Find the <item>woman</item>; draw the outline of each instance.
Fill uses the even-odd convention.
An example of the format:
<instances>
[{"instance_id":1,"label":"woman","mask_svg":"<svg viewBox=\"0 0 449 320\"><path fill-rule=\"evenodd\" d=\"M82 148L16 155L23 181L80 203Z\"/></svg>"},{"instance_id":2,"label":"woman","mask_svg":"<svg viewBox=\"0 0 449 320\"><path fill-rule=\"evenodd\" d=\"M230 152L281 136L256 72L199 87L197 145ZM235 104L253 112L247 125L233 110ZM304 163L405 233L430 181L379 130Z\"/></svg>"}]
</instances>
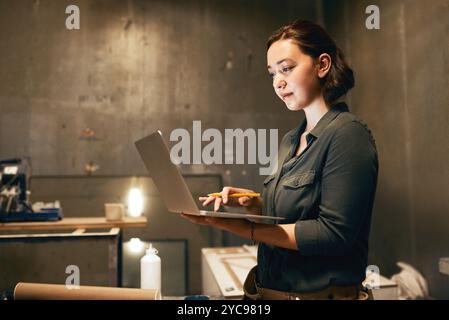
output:
<instances>
[{"instance_id":1,"label":"woman","mask_svg":"<svg viewBox=\"0 0 449 320\"><path fill-rule=\"evenodd\" d=\"M187 219L195 223L213 226L259 242L257 267L252 269L245 282L245 297L252 299L365 299L367 294L360 291L367 264L369 231L378 173L377 153L374 140L368 127L350 113L346 104L339 101L354 84L353 72L348 66L341 51L323 28L311 22L298 20L276 31L268 40L267 49L268 72L272 78L275 92L291 111L304 110L305 118L301 124L283 137L278 154L280 164L276 173L265 179L262 198L230 198L229 194L254 191L226 186L221 192L221 197L201 197L204 206L214 202L214 210L218 210L221 205L246 207L248 212L285 217L280 224L263 224L235 219L207 218L183 215Z\"/></svg>"}]
</instances>

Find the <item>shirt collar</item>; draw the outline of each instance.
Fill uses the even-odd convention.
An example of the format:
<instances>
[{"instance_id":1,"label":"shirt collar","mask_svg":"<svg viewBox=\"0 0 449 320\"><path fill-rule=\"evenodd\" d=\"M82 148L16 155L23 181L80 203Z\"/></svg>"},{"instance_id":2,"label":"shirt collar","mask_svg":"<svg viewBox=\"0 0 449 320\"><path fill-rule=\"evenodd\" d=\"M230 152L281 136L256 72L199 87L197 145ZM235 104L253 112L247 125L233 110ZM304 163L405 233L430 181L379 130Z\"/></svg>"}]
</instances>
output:
<instances>
[{"instance_id":1,"label":"shirt collar","mask_svg":"<svg viewBox=\"0 0 449 320\"><path fill-rule=\"evenodd\" d=\"M325 113L312 130L308 133L317 139L321 133L341 112L345 112L349 111L348 107L345 102L339 102L331 107L329 111ZM307 122L305 117L300 125L291 134L292 142L295 138L299 137L300 133L304 132Z\"/></svg>"}]
</instances>

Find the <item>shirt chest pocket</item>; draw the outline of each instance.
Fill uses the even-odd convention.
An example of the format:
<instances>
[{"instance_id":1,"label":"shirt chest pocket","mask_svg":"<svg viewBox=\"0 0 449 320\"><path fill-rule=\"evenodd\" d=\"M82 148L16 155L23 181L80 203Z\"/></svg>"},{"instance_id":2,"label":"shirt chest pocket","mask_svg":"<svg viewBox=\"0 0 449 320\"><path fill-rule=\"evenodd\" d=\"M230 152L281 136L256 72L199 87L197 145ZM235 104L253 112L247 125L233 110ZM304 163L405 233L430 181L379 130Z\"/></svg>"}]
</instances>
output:
<instances>
[{"instance_id":1,"label":"shirt chest pocket","mask_svg":"<svg viewBox=\"0 0 449 320\"><path fill-rule=\"evenodd\" d=\"M314 170L304 172L295 174L285 179L282 184L285 188L290 189L296 189L305 187L309 185L312 185L315 181L316 174Z\"/></svg>"},{"instance_id":2,"label":"shirt chest pocket","mask_svg":"<svg viewBox=\"0 0 449 320\"><path fill-rule=\"evenodd\" d=\"M310 210L318 194L318 176L314 170L310 170L308 171L295 172L288 176L284 177L280 182L279 187L276 192L276 212L293 222L299 219L305 219L311 216L314 213Z\"/></svg>"}]
</instances>

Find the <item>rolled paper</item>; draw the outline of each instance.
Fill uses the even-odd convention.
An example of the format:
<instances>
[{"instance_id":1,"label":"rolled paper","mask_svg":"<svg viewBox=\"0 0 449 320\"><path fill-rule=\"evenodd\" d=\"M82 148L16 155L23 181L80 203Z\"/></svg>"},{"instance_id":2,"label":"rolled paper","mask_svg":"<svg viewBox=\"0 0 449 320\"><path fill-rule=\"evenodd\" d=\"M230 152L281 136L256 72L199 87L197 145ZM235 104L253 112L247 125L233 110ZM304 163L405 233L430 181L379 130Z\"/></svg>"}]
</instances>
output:
<instances>
[{"instance_id":1,"label":"rolled paper","mask_svg":"<svg viewBox=\"0 0 449 320\"><path fill-rule=\"evenodd\" d=\"M14 293L14 299L17 300L161 300L161 292L157 289L147 289L125 288L90 286L82 286L64 285L50 284L30 283L20 282L15 286Z\"/></svg>"}]
</instances>

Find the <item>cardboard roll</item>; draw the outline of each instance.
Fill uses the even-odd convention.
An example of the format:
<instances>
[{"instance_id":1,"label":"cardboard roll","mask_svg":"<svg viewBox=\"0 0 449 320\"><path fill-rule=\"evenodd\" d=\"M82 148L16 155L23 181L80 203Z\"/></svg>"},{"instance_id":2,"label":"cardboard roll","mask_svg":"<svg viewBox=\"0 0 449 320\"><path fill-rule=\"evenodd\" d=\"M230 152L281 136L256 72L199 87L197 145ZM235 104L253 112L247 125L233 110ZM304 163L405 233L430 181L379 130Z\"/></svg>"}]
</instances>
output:
<instances>
[{"instance_id":1,"label":"cardboard roll","mask_svg":"<svg viewBox=\"0 0 449 320\"><path fill-rule=\"evenodd\" d=\"M71 286L51 284L28 283L20 282L16 286L14 290L14 299L17 300L161 300L161 292L157 289L146 289L124 288L89 286Z\"/></svg>"}]
</instances>

